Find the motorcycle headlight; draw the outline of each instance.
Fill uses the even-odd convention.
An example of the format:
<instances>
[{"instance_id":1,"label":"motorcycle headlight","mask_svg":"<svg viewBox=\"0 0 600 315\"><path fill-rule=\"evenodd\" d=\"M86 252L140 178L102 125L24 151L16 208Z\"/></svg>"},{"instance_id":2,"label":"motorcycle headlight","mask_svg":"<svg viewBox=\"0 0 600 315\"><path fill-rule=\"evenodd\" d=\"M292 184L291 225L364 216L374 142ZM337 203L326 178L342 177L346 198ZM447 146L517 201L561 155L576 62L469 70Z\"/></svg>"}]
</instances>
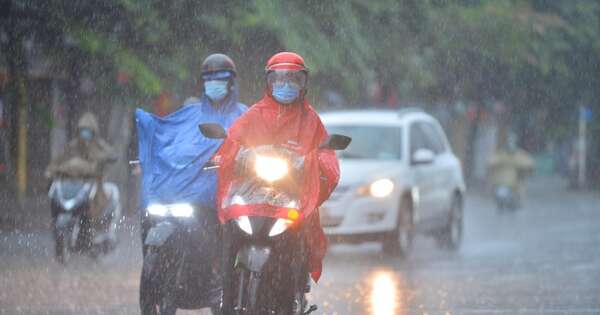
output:
<instances>
[{"instance_id":1,"label":"motorcycle headlight","mask_svg":"<svg viewBox=\"0 0 600 315\"><path fill-rule=\"evenodd\" d=\"M150 215L159 216L163 217L168 215L181 218L192 217L194 210L192 205L185 203L178 204L173 204L167 205L157 204L153 204L147 207L147 210Z\"/></svg>"},{"instance_id":2,"label":"motorcycle headlight","mask_svg":"<svg viewBox=\"0 0 600 315\"><path fill-rule=\"evenodd\" d=\"M63 204L64 209L67 211L68 211L72 210L75 206L77 202L77 200L75 199L72 199L65 201Z\"/></svg>"},{"instance_id":3,"label":"motorcycle headlight","mask_svg":"<svg viewBox=\"0 0 600 315\"><path fill-rule=\"evenodd\" d=\"M177 217L190 217L192 216L194 211L193 207L190 204L184 203L180 204L175 204L170 206L169 209L172 216Z\"/></svg>"},{"instance_id":4,"label":"motorcycle headlight","mask_svg":"<svg viewBox=\"0 0 600 315\"><path fill-rule=\"evenodd\" d=\"M168 213L168 209L166 206L159 204L152 204L154 205L149 205L147 208L148 213L152 215L160 216L164 216Z\"/></svg>"},{"instance_id":5,"label":"motorcycle headlight","mask_svg":"<svg viewBox=\"0 0 600 315\"><path fill-rule=\"evenodd\" d=\"M269 237L272 237L281 234L287 230L289 226L293 223L293 221L279 218L272 227L269 233Z\"/></svg>"},{"instance_id":6,"label":"motorcycle headlight","mask_svg":"<svg viewBox=\"0 0 600 315\"><path fill-rule=\"evenodd\" d=\"M289 170L288 164L286 160L281 158L265 156L257 155L254 168L257 175L261 178L269 182L273 182L281 179L286 176Z\"/></svg>"},{"instance_id":7,"label":"motorcycle headlight","mask_svg":"<svg viewBox=\"0 0 600 315\"><path fill-rule=\"evenodd\" d=\"M299 219L300 213L298 209L292 208L288 208L287 219L281 218L277 219L277 221L273 225L269 233L269 237L272 237L281 234L287 230L290 226L294 224L295 221ZM296 204L294 201L289 204Z\"/></svg>"},{"instance_id":8,"label":"motorcycle headlight","mask_svg":"<svg viewBox=\"0 0 600 315\"><path fill-rule=\"evenodd\" d=\"M235 221L240 229L249 235L252 235L253 233L251 224L248 216L242 216L238 218Z\"/></svg>"}]
</instances>

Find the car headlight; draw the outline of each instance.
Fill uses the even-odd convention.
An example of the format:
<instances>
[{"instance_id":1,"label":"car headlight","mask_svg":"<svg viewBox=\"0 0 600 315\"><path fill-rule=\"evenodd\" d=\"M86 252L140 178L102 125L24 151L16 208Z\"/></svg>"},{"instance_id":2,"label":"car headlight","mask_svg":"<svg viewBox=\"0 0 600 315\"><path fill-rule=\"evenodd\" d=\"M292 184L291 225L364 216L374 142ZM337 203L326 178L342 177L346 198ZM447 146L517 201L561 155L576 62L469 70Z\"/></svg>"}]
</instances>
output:
<instances>
[{"instance_id":1,"label":"car headlight","mask_svg":"<svg viewBox=\"0 0 600 315\"><path fill-rule=\"evenodd\" d=\"M254 169L257 175L261 178L269 182L273 182L283 178L285 176L286 176L289 170L288 164L286 160L281 158L265 156L257 155L255 161Z\"/></svg>"},{"instance_id":2,"label":"car headlight","mask_svg":"<svg viewBox=\"0 0 600 315\"><path fill-rule=\"evenodd\" d=\"M248 216L240 216L242 217L238 217L235 221L240 229L249 235L252 235L253 233L251 224Z\"/></svg>"},{"instance_id":3,"label":"car headlight","mask_svg":"<svg viewBox=\"0 0 600 315\"><path fill-rule=\"evenodd\" d=\"M182 218L188 217L192 217L194 210L192 205L187 203L182 203L178 204L165 205L159 204L153 204L147 207L147 210L150 215L160 216L163 217L169 215Z\"/></svg>"},{"instance_id":4,"label":"car headlight","mask_svg":"<svg viewBox=\"0 0 600 315\"><path fill-rule=\"evenodd\" d=\"M369 185L369 191L370 195L377 198L381 198L389 196L393 191L394 189L394 182L391 180L387 178L383 178L375 181Z\"/></svg>"},{"instance_id":5,"label":"car headlight","mask_svg":"<svg viewBox=\"0 0 600 315\"><path fill-rule=\"evenodd\" d=\"M394 182L390 179L386 178L382 178L374 181L372 183L359 187L356 193L361 196L370 196L378 198L383 198L389 196L393 192L394 188Z\"/></svg>"},{"instance_id":6,"label":"car headlight","mask_svg":"<svg viewBox=\"0 0 600 315\"><path fill-rule=\"evenodd\" d=\"M183 204L175 204L170 206L169 209L172 216L177 217L189 217L193 216L194 209L191 205L186 203L181 203Z\"/></svg>"}]
</instances>

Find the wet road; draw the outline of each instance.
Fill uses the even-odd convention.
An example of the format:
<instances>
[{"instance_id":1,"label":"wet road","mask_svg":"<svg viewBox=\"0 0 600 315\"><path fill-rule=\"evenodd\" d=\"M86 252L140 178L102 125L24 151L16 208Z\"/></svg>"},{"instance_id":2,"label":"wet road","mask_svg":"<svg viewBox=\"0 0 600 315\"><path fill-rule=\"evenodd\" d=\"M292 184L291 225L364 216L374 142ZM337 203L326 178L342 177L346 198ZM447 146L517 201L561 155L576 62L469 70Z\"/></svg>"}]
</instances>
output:
<instances>
[{"instance_id":1,"label":"wet road","mask_svg":"<svg viewBox=\"0 0 600 315\"><path fill-rule=\"evenodd\" d=\"M413 254L405 260L382 257L379 246L375 244L333 246L326 261L323 279L313 290L312 297L319 306L317 314L342 315L362 314L383 315L412 314L600 314L600 198L598 194L568 192L557 181L537 179L530 186L530 195L519 213L499 215L489 199L472 193L468 196L465 214L465 245L456 253L437 249L434 242L424 237L417 238ZM0 231L0 314L138 314L137 295L141 258L138 232L135 227L127 227L122 234L127 237L113 254L97 262L85 257L75 256L67 269L51 261L53 247L49 231L39 228L26 231ZM210 314L188 311L177 314Z\"/></svg>"}]
</instances>

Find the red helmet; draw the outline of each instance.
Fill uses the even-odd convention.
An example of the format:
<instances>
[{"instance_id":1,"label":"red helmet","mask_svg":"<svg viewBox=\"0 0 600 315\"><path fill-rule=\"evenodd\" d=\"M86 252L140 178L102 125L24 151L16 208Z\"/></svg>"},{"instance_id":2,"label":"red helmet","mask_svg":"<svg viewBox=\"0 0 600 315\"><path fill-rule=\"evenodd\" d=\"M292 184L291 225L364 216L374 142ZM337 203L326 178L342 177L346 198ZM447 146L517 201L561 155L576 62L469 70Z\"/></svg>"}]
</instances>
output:
<instances>
[{"instance_id":1,"label":"red helmet","mask_svg":"<svg viewBox=\"0 0 600 315\"><path fill-rule=\"evenodd\" d=\"M305 65L304 60L301 56L295 53L291 52L281 52L272 56L268 61L266 66L265 71L285 70L292 71L300 71L309 72Z\"/></svg>"}]
</instances>

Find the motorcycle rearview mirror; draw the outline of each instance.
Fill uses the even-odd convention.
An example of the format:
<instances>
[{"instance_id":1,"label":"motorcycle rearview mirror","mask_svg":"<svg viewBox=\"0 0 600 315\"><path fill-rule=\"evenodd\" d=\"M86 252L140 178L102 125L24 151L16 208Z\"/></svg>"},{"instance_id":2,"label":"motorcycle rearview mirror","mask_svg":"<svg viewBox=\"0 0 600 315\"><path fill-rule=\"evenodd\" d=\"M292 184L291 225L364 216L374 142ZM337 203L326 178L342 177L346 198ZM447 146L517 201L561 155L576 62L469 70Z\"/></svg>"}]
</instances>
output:
<instances>
[{"instance_id":1,"label":"motorcycle rearview mirror","mask_svg":"<svg viewBox=\"0 0 600 315\"><path fill-rule=\"evenodd\" d=\"M206 123L204 124L200 124L199 127L200 131L206 138L213 139L224 139L228 136L224 128L220 125L216 123Z\"/></svg>"},{"instance_id":2,"label":"motorcycle rearview mirror","mask_svg":"<svg viewBox=\"0 0 600 315\"><path fill-rule=\"evenodd\" d=\"M219 166L215 161L211 160L208 160L203 167L204 172L205 171L207 170L218 169L219 167Z\"/></svg>"},{"instance_id":3,"label":"motorcycle rearview mirror","mask_svg":"<svg viewBox=\"0 0 600 315\"><path fill-rule=\"evenodd\" d=\"M323 149L342 150L346 149L351 142L352 138L347 136L336 134L331 134L326 141L321 144L320 148Z\"/></svg>"}]
</instances>

